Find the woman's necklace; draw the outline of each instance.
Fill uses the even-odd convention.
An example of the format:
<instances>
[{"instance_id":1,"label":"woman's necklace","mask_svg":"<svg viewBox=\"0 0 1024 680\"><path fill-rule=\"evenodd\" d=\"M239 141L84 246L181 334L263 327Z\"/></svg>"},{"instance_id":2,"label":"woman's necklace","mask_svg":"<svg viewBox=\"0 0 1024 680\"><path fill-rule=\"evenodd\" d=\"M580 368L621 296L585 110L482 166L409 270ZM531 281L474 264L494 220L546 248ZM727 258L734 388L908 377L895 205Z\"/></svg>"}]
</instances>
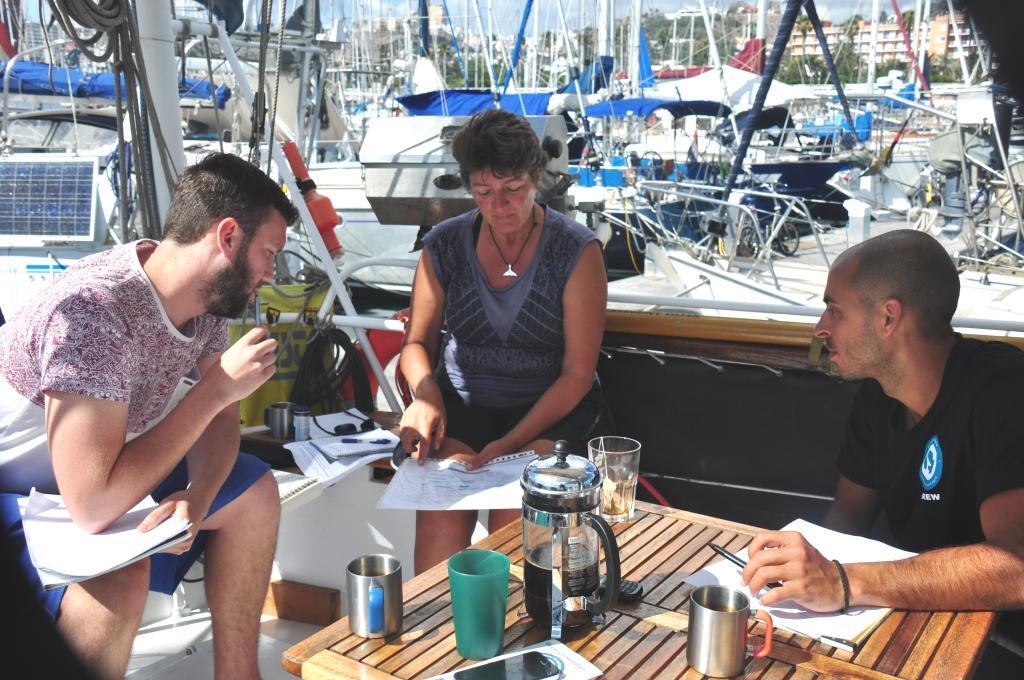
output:
<instances>
[{"instance_id":1,"label":"woman's necklace","mask_svg":"<svg viewBox=\"0 0 1024 680\"><path fill-rule=\"evenodd\" d=\"M510 263L504 256L493 233L490 223L488 223L488 231L492 241L501 259L507 266L507 270L501 275L504 277L515 278L519 275L513 270L513 266L517 263L529 242L533 232L537 224L536 211L532 209L533 217L533 222L527 236L516 257Z\"/></svg>"}]
</instances>

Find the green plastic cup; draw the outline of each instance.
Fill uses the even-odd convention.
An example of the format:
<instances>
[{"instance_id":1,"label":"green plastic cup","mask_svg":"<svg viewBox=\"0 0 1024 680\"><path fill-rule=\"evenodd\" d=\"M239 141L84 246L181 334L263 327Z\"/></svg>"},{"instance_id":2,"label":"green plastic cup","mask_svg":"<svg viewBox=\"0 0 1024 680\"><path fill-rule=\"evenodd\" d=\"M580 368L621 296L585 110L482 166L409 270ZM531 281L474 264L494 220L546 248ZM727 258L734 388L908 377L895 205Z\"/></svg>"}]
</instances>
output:
<instances>
[{"instance_id":1,"label":"green plastic cup","mask_svg":"<svg viewBox=\"0 0 1024 680\"><path fill-rule=\"evenodd\" d=\"M507 607L510 561L507 556L499 552L487 550L469 549L456 554L448 560L448 567L457 649L462 657L468 659L486 659L497 655L503 647L504 625Z\"/></svg>"}]
</instances>

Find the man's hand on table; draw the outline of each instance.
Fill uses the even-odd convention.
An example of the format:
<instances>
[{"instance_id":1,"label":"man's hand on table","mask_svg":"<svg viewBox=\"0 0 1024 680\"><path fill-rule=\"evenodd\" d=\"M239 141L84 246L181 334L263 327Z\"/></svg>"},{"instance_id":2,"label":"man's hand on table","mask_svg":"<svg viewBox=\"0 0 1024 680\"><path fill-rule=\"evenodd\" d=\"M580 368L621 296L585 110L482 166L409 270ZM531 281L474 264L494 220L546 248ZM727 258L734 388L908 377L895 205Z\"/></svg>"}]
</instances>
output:
<instances>
[{"instance_id":1,"label":"man's hand on table","mask_svg":"<svg viewBox=\"0 0 1024 680\"><path fill-rule=\"evenodd\" d=\"M758 593L762 604L774 605L785 600L791 600L812 611L823 612L840 611L843 607L843 589L837 566L826 558L798 532L759 532L748 546L748 563L742 574L743 581L753 593ZM782 581L782 586L765 590L768 583Z\"/></svg>"}]
</instances>

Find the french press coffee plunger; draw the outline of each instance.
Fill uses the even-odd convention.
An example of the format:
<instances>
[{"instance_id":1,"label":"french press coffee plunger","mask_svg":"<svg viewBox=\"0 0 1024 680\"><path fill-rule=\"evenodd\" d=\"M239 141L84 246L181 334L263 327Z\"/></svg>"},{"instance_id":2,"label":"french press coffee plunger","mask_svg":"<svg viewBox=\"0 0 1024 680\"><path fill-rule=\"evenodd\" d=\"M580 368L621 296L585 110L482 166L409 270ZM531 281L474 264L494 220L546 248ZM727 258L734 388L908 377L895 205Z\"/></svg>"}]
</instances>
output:
<instances>
[{"instance_id":1,"label":"french press coffee plunger","mask_svg":"<svg viewBox=\"0 0 1024 680\"><path fill-rule=\"evenodd\" d=\"M602 480L600 470L587 458L570 454L567 442L560 440L555 445L552 455L532 461L523 472L521 485L524 490L522 524L523 528L525 599L527 612L538 624L551 626L551 639L561 639L563 629L584 626L594 622L603 624L603 614L614 605L620 587L620 562L616 540L608 523L593 512L598 506ZM599 587L599 549L602 545L605 553L606 584L602 597L595 597Z\"/></svg>"}]
</instances>

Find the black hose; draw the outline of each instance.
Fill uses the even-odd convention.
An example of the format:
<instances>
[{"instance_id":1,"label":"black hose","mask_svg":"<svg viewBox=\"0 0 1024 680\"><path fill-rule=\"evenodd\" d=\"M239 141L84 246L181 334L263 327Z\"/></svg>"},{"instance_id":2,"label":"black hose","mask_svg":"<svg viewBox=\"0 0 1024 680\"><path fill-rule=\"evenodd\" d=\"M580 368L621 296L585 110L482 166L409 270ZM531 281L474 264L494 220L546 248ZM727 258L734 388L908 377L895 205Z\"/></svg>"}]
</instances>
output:
<instances>
[{"instance_id":1,"label":"black hose","mask_svg":"<svg viewBox=\"0 0 1024 680\"><path fill-rule=\"evenodd\" d=\"M342 410L342 398L340 388L347 377L351 374L356 407L367 414L375 410L367 372L361 358L349 336L340 329L332 327L318 330L308 342L300 362L290 398L292 402L315 408L322 413L334 413Z\"/></svg>"}]
</instances>

